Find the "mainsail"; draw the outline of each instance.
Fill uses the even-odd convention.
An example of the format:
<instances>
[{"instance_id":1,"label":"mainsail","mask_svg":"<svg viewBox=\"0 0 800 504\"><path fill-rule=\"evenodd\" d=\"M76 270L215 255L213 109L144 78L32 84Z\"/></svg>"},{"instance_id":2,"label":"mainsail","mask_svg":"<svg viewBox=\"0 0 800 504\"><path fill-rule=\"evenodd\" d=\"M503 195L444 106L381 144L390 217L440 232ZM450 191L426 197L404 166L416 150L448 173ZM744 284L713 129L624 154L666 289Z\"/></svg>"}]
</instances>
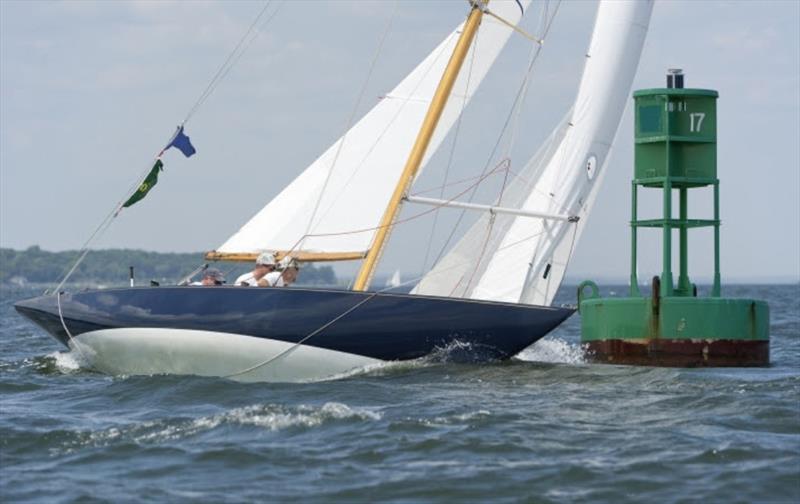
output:
<instances>
[{"instance_id":1,"label":"mainsail","mask_svg":"<svg viewBox=\"0 0 800 504\"><path fill-rule=\"evenodd\" d=\"M462 24L445 39L441 44L377 105L216 251L221 255L247 254L265 250L294 251L302 257L303 253L352 258L367 251L391 194L397 184L404 164L463 25ZM433 137L423 163L427 162L445 137L513 32L510 27L494 18L485 17ZM491 12L513 25L517 24L530 0L491 1Z\"/></svg>"},{"instance_id":2,"label":"mainsail","mask_svg":"<svg viewBox=\"0 0 800 504\"><path fill-rule=\"evenodd\" d=\"M497 202L497 206L516 208L532 212L574 217L570 220L547 219L487 213L474 224L448 254L443 257L415 288L414 293L546 305L551 304L583 228L605 174L605 166L631 87L648 27L653 0L632 2L602 1L599 6L593 34L575 104L562 123L528 163L509 184L509 188Z\"/></svg>"}]
</instances>

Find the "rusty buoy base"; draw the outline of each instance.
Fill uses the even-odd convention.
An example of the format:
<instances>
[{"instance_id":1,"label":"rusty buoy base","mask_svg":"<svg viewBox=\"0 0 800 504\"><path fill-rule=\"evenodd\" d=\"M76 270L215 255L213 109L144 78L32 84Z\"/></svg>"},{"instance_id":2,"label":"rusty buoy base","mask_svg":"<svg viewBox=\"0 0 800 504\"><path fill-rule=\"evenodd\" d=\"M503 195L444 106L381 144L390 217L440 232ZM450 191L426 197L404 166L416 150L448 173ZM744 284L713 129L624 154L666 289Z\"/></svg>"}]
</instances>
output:
<instances>
[{"instance_id":1,"label":"rusty buoy base","mask_svg":"<svg viewBox=\"0 0 800 504\"><path fill-rule=\"evenodd\" d=\"M587 349L587 360L598 363L651 366L688 367L749 367L769 365L769 309L767 303L759 300L692 296L601 298L595 284L589 282L581 285L593 287L590 297L579 291L579 306L582 328L581 341Z\"/></svg>"},{"instance_id":2,"label":"rusty buoy base","mask_svg":"<svg viewBox=\"0 0 800 504\"><path fill-rule=\"evenodd\" d=\"M670 340L658 339L637 341L616 339L586 342L586 358L587 362L626 365L673 367L760 367L769 366L769 341L713 340Z\"/></svg>"}]
</instances>

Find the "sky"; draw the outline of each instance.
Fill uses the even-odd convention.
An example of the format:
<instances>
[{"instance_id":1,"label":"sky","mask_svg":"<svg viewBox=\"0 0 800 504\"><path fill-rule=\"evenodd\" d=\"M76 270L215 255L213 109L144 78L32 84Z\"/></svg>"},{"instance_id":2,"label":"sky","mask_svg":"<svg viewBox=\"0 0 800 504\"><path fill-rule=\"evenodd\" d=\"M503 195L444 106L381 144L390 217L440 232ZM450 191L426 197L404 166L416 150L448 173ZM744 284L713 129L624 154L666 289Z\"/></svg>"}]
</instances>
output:
<instances>
[{"instance_id":1,"label":"sky","mask_svg":"<svg viewBox=\"0 0 800 504\"><path fill-rule=\"evenodd\" d=\"M127 192L186 115L264 4L256 1L0 1L0 246L22 249L36 244L47 250L78 249ZM342 134L388 19L395 18L357 114L360 118L466 16L467 4L462 1L400 1L395 12L393 1L286 1L185 127L199 153L189 160L169 151L159 184L143 202L125 211L93 246L97 248L137 248L160 251L205 251L218 247ZM684 68L687 87L718 89L718 174L721 180L722 280L794 280L800 275L800 1L694 1L662 0L656 3L633 89L662 87L666 68ZM574 101L596 9L595 1L564 0L534 71L512 158L524 164ZM573 278L627 278L630 262L630 180L633 171L632 108L629 104L622 120L605 181L567 274ZM514 35L465 114L453 163L464 177L475 175L476 160L484 161L506 115L528 56L529 41ZM433 222L420 220L396 230L378 272L421 273ZM713 243L710 229L690 233L690 276L702 281L713 273ZM656 234L641 233L639 273L644 280L661 271L660 240ZM441 184L445 155L436 155L416 186L423 189ZM698 190L689 207L693 216L707 217L711 208L711 191ZM442 215L430 250L440 249L455 217ZM657 215L660 201L641 195L640 214ZM538 32L538 11L534 7L522 22L527 31ZM344 275L355 266L339 266Z\"/></svg>"}]
</instances>

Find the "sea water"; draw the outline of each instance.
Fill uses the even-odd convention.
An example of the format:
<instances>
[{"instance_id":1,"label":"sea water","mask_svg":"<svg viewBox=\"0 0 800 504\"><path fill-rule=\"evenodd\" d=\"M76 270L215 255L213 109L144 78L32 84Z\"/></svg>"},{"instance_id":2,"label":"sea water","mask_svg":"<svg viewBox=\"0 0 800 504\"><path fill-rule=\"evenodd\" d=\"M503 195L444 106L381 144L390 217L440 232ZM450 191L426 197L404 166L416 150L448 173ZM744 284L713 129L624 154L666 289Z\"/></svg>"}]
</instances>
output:
<instances>
[{"instance_id":1,"label":"sea water","mask_svg":"<svg viewBox=\"0 0 800 504\"><path fill-rule=\"evenodd\" d=\"M13 302L39 293L22 289L0 291L0 500L7 502L279 502L283 501L396 502L800 502L800 285L726 286L724 295L767 299L771 312L771 368L680 369L592 365L585 362L579 344L580 322L577 315L513 361L492 363L457 363L444 354L414 362L380 365L330 381L302 384L244 384L222 379L175 376L105 376L83 368L79 358L14 312ZM556 303L573 302L574 287L564 287ZM625 292L620 286L603 291Z\"/></svg>"}]
</instances>

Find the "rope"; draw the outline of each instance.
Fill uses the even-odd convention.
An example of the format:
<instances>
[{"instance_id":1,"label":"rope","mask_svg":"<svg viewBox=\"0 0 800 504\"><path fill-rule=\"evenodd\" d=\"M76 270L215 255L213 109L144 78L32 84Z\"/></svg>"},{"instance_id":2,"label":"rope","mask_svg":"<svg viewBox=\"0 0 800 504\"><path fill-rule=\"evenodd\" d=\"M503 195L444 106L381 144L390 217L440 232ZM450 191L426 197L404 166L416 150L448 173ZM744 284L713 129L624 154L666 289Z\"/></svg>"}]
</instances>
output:
<instances>
[{"instance_id":1,"label":"rope","mask_svg":"<svg viewBox=\"0 0 800 504\"><path fill-rule=\"evenodd\" d=\"M147 168L143 170L116 204L113 209L105 218L85 242L79 251L77 258L69 269L65 268L66 274L62 272L63 276L61 280L53 292L60 292L61 289L85 258L90 250L90 246L93 241L100 238L109 228L122 209L124 203L133 191L140 186L143 180L152 168L152 162L149 162ZM45 290L46 295L50 290Z\"/></svg>"},{"instance_id":2,"label":"rope","mask_svg":"<svg viewBox=\"0 0 800 504\"><path fill-rule=\"evenodd\" d=\"M529 40L534 42L541 46L543 45L544 39L540 39L530 34L518 26L512 23L492 12L488 9L484 9L484 13L490 16L521 35Z\"/></svg>"},{"instance_id":3,"label":"rope","mask_svg":"<svg viewBox=\"0 0 800 504\"><path fill-rule=\"evenodd\" d=\"M439 191L443 189L479 179L482 175L477 175L475 176L456 180L447 184L442 185L422 190L414 191L416 192L411 193L411 196L419 196L436 191ZM494 171L490 174L501 173L498 171ZM440 192L440 199L442 198L443 192Z\"/></svg>"},{"instance_id":4,"label":"rope","mask_svg":"<svg viewBox=\"0 0 800 504\"><path fill-rule=\"evenodd\" d=\"M191 118L197 110L208 98L249 47L255 39L259 31L273 19L282 5L281 3L256 31L256 28L273 0L268 0L256 18L223 63L193 106L181 124L185 125ZM78 252L77 259L62 271L62 278L53 292L59 292L86 257L90 249L90 245L105 233L122 210L123 204L134 190L140 186L142 181L152 168L152 161L147 166L139 175L114 207L84 243ZM173 133L167 146L177 133ZM164 150L154 157L158 159ZM49 289L43 293L48 294Z\"/></svg>"},{"instance_id":5,"label":"rope","mask_svg":"<svg viewBox=\"0 0 800 504\"><path fill-rule=\"evenodd\" d=\"M190 109L182 124L186 124L210 96L233 67L247 50L263 28L276 16L283 4L278 5L271 15L267 18L261 26L256 29L260 21L274 0L267 0L264 6L241 38L212 78L193 106Z\"/></svg>"},{"instance_id":6,"label":"rope","mask_svg":"<svg viewBox=\"0 0 800 504\"><path fill-rule=\"evenodd\" d=\"M84 361L88 364L90 361L83 352L80 347L80 344L76 341L74 339L71 333L67 327L64 319L62 311L60 298L62 293L59 290L57 293L57 304L60 321L64 329L68 336L70 342L75 344L74 345L78 351Z\"/></svg>"},{"instance_id":7,"label":"rope","mask_svg":"<svg viewBox=\"0 0 800 504\"><path fill-rule=\"evenodd\" d=\"M439 195L439 199L444 199L444 190L447 185L451 168L454 158L463 119L463 115L467 102L470 90L476 54L477 54L481 31L479 30L476 34L472 49L472 53L463 95L461 103L461 110L458 115L447 163L445 169L443 184L440 189ZM421 270L422 272L426 271L436 229L438 223L439 211L435 212Z\"/></svg>"},{"instance_id":8,"label":"rope","mask_svg":"<svg viewBox=\"0 0 800 504\"><path fill-rule=\"evenodd\" d=\"M59 292L65 283L85 258L89 251L89 245L99 233L102 235L110 224L110 220L115 217L114 212L105 218L86 241L79 251L77 259L73 263L71 267L68 266L64 268L61 275L62 279L55 289L55 292ZM45 289L44 294L45 295L49 294L49 289Z\"/></svg>"},{"instance_id":9,"label":"rope","mask_svg":"<svg viewBox=\"0 0 800 504\"><path fill-rule=\"evenodd\" d=\"M344 317L380 294L396 289L400 287L416 283L423 279L425 275L420 275L395 286L390 286L378 291L374 292L343 312L305 336L288 348L267 359L240 371L226 375L220 376L223 378L231 378L240 376L268 365L285 356L293 352L300 346L311 338L317 335L340 320ZM518 245L543 233L540 232L521 239L498 249L498 251L502 251ZM438 271L432 274L438 275L460 267L472 261L465 260Z\"/></svg>"},{"instance_id":10,"label":"rope","mask_svg":"<svg viewBox=\"0 0 800 504\"><path fill-rule=\"evenodd\" d=\"M422 77L416 84L412 92L405 97L401 105L365 154L357 167L350 175L341 188L339 194L335 196L323 213L323 216L327 215L343 195L345 190L356 177L363 167L366 160L381 141L392 126L405 109L406 105L411 101L411 97L415 95L426 78L444 55L445 51L440 51L425 71ZM455 36L455 31L451 36Z\"/></svg>"},{"instance_id":11,"label":"rope","mask_svg":"<svg viewBox=\"0 0 800 504\"><path fill-rule=\"evenodd\" d=\"M493 158L506 131L513 118L510 139L505 149L505 159L509 162L496 200L501 203L508 181L511 161L510 155L516 140L522 106L527 95L528 86L534 65L541 51L543 39L537 41L539 45L532 47L526 72L510 111L489 159ZM463 292L465 297L483 260L494 229L495 215L491 214L477 261ZM435 264L439 261L461 223L467 211L463 210L437 257ZM560 5L560 0L552 16L548 19L548 11L546 3L542 18L544 26L544 35L547 35ZM450 296L454 294L464 279L464 274L451 290ZM477 191L477 186L468 200L471 201Z\"/></svg>"},{"instance_id":12,"label":"rope","mask_svg":"<svg viewBox=\"0 0 800 504\"><path fill-rule=\"evenodd\" d=\"M541 42L533 48L532 53L525 76L518 90L513 104L489 157L481 175L482 179L491 161L494 157L507 130L512 120L514 113L520 106L524 96L527 92L529 80L536 62L541 52L542 44ZM440 260L447 249L461 223L466 214L466 210L462 210L455 224L440 250L434 262L435 265ZM562 0L558 0L556 7L552 15L546 23L542 38L542 42L548 35L559 8ZM477 186L479 182L468 198L468 202L471 202L477 193ZM547 12L545 11L543 19L547 17ZM506 151L510 153L510 145Z\"/></svg>"},{"instance_id":13,"label":"rope","mask_svg":"<svg viewBox=\"0 0 800 504\"><path fill-rule=\"evenodd\" d=\"M379 294L381 291L376 291L336 317L323 325L303 338L287 349L268 359L244 370L232 374L221 376L224 378L230 378L242 375L263 367L288 354L295 350L306 341L319 333Z\"/></svg>"},{"instance_id":14,"label":"rope","mask_svg":"<svg viewBox=\"0 0 800 504\"><path fill-rule=\"evenodd\" d=\"M325 233L320 233L305 235L301 236L287 253L293 252L306 238L315 237L343 236L375 231L385 227L391 227L409 222L435 211L444 206L448 203L455 200L467 192L487 177L492 175L502 165L498 165L495 169L485 175L477 182L454 196L450 199L442 202L441 204L433 206L429 209L406 218L397 220L391 223L372 227L346 231Z\"/></svg>"}]
</instances>

